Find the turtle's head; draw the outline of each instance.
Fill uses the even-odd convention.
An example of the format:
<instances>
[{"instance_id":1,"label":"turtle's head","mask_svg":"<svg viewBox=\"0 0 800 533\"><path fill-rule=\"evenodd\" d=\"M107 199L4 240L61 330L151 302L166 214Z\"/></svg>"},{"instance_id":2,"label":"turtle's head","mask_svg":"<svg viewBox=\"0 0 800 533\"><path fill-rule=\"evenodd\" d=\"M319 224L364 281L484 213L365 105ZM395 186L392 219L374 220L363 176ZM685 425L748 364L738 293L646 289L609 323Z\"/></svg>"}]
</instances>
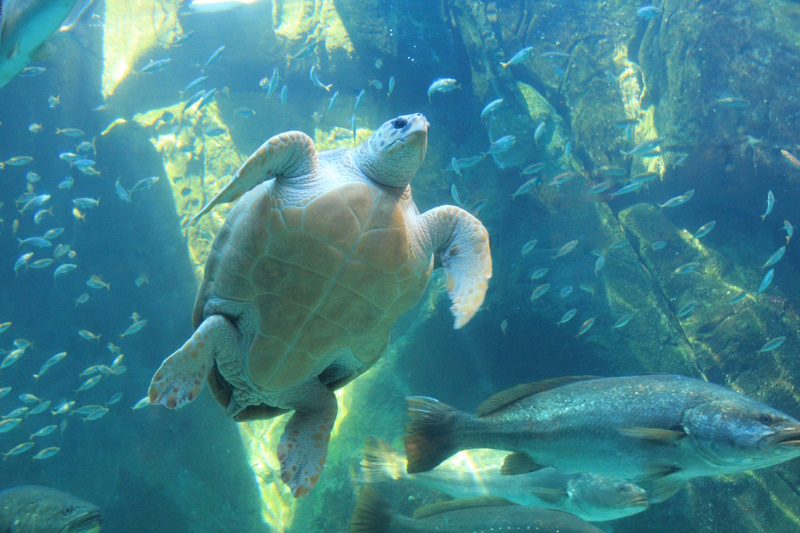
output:
<instances>
[{"instance_id":1,"label":"turtle's head","mask_svg":"<svg viewBox=\"0 0 800 533\"><path fill-rule=\"evenodd\" d=\"M397 117L382 124L367 141L357 147L353 152L353 158L359 169L371 179L383 185L394 187L406 187L418 170L424 159L427 147L427 133L430 125L424 115L417 113Z\"/></svg>"}]
</instances>

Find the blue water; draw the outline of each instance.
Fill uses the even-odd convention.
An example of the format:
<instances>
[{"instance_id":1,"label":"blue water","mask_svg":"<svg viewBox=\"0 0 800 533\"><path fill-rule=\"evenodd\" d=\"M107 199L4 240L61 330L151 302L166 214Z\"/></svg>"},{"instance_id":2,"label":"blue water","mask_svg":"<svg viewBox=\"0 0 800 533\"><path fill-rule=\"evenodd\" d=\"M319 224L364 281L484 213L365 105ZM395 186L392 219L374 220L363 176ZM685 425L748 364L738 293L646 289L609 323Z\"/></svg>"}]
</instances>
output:
<instances>
[{"instance_id":1,"label":"blue water","mask_svg":"<svg viewBox=\"0 0 800 533\"><path fill-rule=\"evenodd\" d=\"M319 36L274 34L293 12L281 2L259 2L214 13L193 13L184 5L177 17L188 42L170 47L174 35L162 30L161 42L138 55L135 68L169 57L163 71L127 75L108 99L102 99L103 33L109 31L102 2L91 3L73 29L53 37L56 55L29 65L46 69L41 75L14 78L0 92L0 259L0 323L12 322L0 336L0 358L30 341L19 360L0 370L1 414L49 400L51 406L0 435L0 452L8 452L46 425L58 426L29 449L0 461L0 489L26 484L52 486L100 506L106 531L345 531L359 489L355 478L363 437L371 433L400 446L407 395L426 395L470 411L490 395L517 384L566 375L626 375L657 372L679 373L723 384L796 417L800 368L793 359L798 347L798 255L783 222L798 223L798 136L794 98L796 48L790 27L759 25L752 43L741 44L751 22L766 20L761 2L740 0L725 5L725 17L689 2L666 2L656 17L636 17L637 3L564 2L430 3L408 2L336 2L353 49L350 53ZM181 218L200 209L168 182L167 157L149 141L166 130L198 137L178 116L158 130L137 125L133 115L177 104L188 82L208 75L200 89L218 88L213 104L239 153L249 154L270 136L294 129L324 138L336 126L350 140L354 100L363 89L366 96L356 113L358 129L373 130L397 115L422 112L431 125L426 160L411 186L419 211L459 202L481 220L490 233L494 271L483 308L464 329L453 330L447 295L432 290L395 327L390 355L365 378L315 491L297 503L285 499L286 518L264 521L256 474L237 426L207 393L177 413L159 406L136 409L161 361L192 335L191 315L198 286ZM606 531L798 531L797 461L748 474L696 479L671 499L630 518L594 524ZM394 508L405 513L444 496L408 482L383 486ZM516 135L513 148L456 173L444 170L455 159L478 155L504 135ZM96 177L83 173L59 156L94 138ZM657 160L619 154L654 136L664 137ZM633 175L653 169L659 174L635 193L611 197ZM529 178L519 171L536 162L546 163L535 186L512 200L511 194ZM117 179L127 187L148 176L160 179L125 202L114 189ZM19 243L51 228L64 228L48 248ZM632 112L623 80L637 79L640 113ZM457 79L458 89L427 95L428 88L437 78ZM528 45L535 55L505 69L498 65ZM639 119L635 135L611 124L633 114ZM258 84L277 68L280 78L274 95ZM135 313L147 323L139 332L121 338ZM42 363L61 351L68 355L36 379ZM695 190L683 206L659 208L660 203ZM498 97L505 105L482 121L481 109ZM205 152L193 154L187 174L203 168ZM97 207L75 209L74 198L99 199ZM769 268L760 267L784 244L786 255ZM798 16L796 5L780 5L778 18ZM331 91L315 87L308 78L311 66ZM50 194L42 204L20 212L30 197ZM609 192L589 195L590 186L610 180ZM768 340L787 337L776 350L758 351ZM320 43L307 56L290 59L316 38ZM712 232L693 240L697 228L716 220ZM54 279L54 269L65 262L78 267ZM697 271L676 275L677 266L697 261ZM157 26L164 4L154 2L151 23ZM771 267L775 278L763 292L756 292ZM211 53L225 45L219 59L201 72ZM97 405L95 421L74 411ZM56 135L56 128L79 128L80 136ZM558 187L551 180L568 171L576 175ZM575 250L554 259L561 247L577 239ZM74 392L92 376L103 376L87 390ZM533 301L532 290L547 282L550 288ZM603 176L603 165L616 167L623 175ZM749 293L742 302L727 303L740 289ZM536 93L540 105L526 105L524 94ZM330 113L323 115L335 90L340 94ZM15 261L31 251L33 255L14 272ZM110 288L86 285L96 275ZM17 167L10 159L22 156L34 159ZM624 327L612 327L628 313L634 316ZM544 134L534 141L533 130L544 121ZM69 190L58 186L68 175L75 181ZM54 263L33 269L32 262L51 258ZM775 205L762 222L770 192ZM73 251L54 259L58 244ZM528 254L520 251L532 238L538 242ZM541 279L530 279L538 268L550 269ZM574 308L574 319L555 324ZM115 119L126 120L102 135ZM692 301L693 312L677 316ZM397 84L387 98L390 76ZM278 440L264 446L273 454Z\"/></svg>"}]
</instances>

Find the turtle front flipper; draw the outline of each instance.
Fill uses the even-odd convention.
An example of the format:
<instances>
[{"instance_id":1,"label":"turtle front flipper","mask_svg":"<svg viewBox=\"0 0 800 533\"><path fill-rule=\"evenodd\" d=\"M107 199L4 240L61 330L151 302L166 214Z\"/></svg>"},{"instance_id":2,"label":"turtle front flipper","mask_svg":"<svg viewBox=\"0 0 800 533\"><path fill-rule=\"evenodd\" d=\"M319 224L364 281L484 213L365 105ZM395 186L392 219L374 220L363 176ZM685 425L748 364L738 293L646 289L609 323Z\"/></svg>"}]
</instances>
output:
<instances>
[{"instance_id":1,"label":"turtle front flipper","mask_svg":"<svg viewBox=\"0 0 800 533\"><path fill-rule=\"evenodd\" d=\"M305 400L303 407L296 407L295 411L285 428L276 453L281 466L281 478L290 489L295 499L307 495L317 482L325 466L330 435L336 418L338 409L336 397L328 387L314 379L308 383L313 387L313 391L303 395Z\"/></svg>"},{"instance_id":2,"label":"turtle front flipper","mask_svg":"<svg viewBox=\"0 0 800 533\"><path fill-rule=\"evenodd\" d=\"M171 409L181 407L194 400L202 390L206 379L212 367L215 355L219 350L237 350L240 333L229 320L220 315L212 315L203 321L191 337L181 348L164 360L152 379L148 393L151 404L161 404Z\"/></svg>"},{"instance_id":3,"label":"turtle front flipper","mask_svg":"<svg viewBox=\"0 0 800 533\"><path fill-rule=\"evenodd\" d=\"M237 171L233 177L219 193L191 219L189 225L193 225L218 204L231 202L261 183L273 177L280 177L290 178L306 175L315 170L318 164L317 153L312 139L304 133L297 131L290 131L271 137L254 152Z\"/></svg>"},{"instance_id":4,"label":"turtle front flipper","mask_svg":"<svg viewBox=\"0 0 800 533\"><path fill-rule=\"evenodd\" d=\"M492 275L492 264L488 233L480 221L466 211L454 206L440 206L421 215L419 224L423 243L440 255L447 277L447 289L452 303L451 311L455 318L454 328L458 329L464 326L474 315L483 303L489 280Z\"/></svg>"}]
</instances>

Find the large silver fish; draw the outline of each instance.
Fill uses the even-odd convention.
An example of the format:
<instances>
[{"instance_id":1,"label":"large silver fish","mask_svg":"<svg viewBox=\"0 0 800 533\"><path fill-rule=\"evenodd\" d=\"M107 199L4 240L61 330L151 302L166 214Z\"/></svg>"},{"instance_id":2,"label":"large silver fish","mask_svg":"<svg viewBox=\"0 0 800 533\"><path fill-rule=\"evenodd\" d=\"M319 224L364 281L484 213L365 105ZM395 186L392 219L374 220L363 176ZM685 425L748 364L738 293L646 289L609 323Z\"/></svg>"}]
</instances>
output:
<instances>
[{"instance_id":1,"label":"large silver fish","mask_svg":"<svg viewBox=\"0 0 800 533\"><path fill-rule=\"evenodd\" d=\"M502 475L500 467L505 452L490 450L463 451L454 456L432 471L415 474L406 474L406 457L386 443L374 437L367 437L364 448L359 481L374 483L395 479L407 479L458 498L471 498L491 495L504 498L521 505L567 512L587 521L607 521L629 516L646 510L649 504L646 491L637 485L624 480L591 474L564 474L551 467L516 476Z\"/></svg>"},{"instance_id":2,"label":"large silver fish","mask_svg":"<svg viewBox=\"0 0 800 533\"><path fill-rule=\"evenodd\" d=\"M78 0L0 0L0 87L4 86L29 64L52 55L54 48L47 42L59 28L75 5Z\"/></svg>"},{"instance_id":3,"label":"large silver fish","mask_svg":"<svg viewBox=\"0 0 800 533\"><path fill-rule=\"evenodd\" d=\"M27 485L11 488L0 492L0 531L84 533L100 531L103 521L100 509L94 505L62 491L42 486Z\"/></svg>"},{"instance_id":4,"label":"large silver fish","mask_svg":"<svg viewBox=\"0 0 800 533\"><path fill-rule=\"evenodd\" d=\"M637 481L648 491L651 503L662 501L675 493L691 478L757 469L784 462L800 455L800 421L729 389L703 381L675 375L650 375L612 378L571 377L521 385L492 396L478 407L476 415L462 413L431 398L418 397L408 398L411 421L406 427L405 444L409 473L425 472L459 450L475 448L492 448L515 452L505 459L503 470L510 474L532 471L544 466L552 466L565 473L587 472Z\"/></svg>"},{"instance_id":5,"label":"large silver fish","mask_svg":"<svg viewBox=\"0 0 800 533\"><path fill-rule=\"evenodd\" d=\"M520 506L502 498L490 497L459 499L427 505L416 510L413 518L402 515L391 509L372 485L366 485L361 492L351 518L350 533L418 533L512 531L528 531L570 533L603 533L599 528L574 516L564 512Z\"/></svg>"}]
</instances>

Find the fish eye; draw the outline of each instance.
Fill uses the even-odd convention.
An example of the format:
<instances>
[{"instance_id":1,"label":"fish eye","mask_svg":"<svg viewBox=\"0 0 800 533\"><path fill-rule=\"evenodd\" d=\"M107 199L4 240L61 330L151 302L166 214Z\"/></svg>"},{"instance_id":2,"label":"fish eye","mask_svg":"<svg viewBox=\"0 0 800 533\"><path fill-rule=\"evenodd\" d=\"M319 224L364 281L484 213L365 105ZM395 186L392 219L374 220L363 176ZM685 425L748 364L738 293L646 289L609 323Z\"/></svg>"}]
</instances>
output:
<instances>
[{"instance_id":1,"label":"fish eye","mask_svg":"<svg viewBox=\"0 0 800 533\"><path fill-rule=\"evenodd\" d=\"M773 417L767 414L762 414L759 418L760 422L765 425L770 425L773 421Z\"/></svg>"},{"instance_id":2,"label":"fish eye","mask_svg":"<svg viewBox=\"0 0 800 533\"><path fill-rule=\"evenodd\" d=\"M66 505L63 509L62 511L64 515L70 515L74 509L74 506L70 505Z\"/></svg>"},{"instance_id":3,"label":"fish eye","mask_svg":"<svg viewBox=\"0 0 800 533\"><path fill-rule=\"evenodd\" d=\"M392 126L396 129L400 129L406 126L407 122L404 118L400 117L395 119L391 122Z\"/></svg>"}]
</instances>

